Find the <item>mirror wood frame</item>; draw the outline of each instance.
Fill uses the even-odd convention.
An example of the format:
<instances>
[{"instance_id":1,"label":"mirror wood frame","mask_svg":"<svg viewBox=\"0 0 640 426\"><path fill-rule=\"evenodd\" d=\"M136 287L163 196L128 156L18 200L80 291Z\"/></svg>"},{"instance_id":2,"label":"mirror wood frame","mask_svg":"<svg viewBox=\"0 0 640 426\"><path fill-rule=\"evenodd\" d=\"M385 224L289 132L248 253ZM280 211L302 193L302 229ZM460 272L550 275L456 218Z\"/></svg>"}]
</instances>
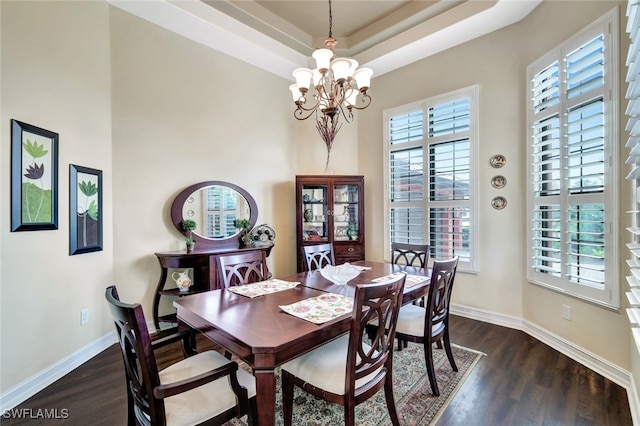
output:
<instances>
[{"instance_id":1,"label":"mirror wood frame","mask_svg":"<svg viewBox=\"0 0 640 426\"><path fill-rule=\"evenodd\" d=\"M249 206L250 212L249 220L251 224L250 229L256 225L258 214L258 210L257 205L253 197L244 189L234 184L223 181L205 181L191 185L180 192L175 198L171 207L171 218L174 225L183 236L184 234L181 225L183 218L183 208L186 201L194 192L209 186L221 186L230 188L234 190L244 197ZM196 250L201 249L214 249L239 248L240 243L239 232L229 237L220 239L215 239L207 238L195 233L191 233L196 244Z\"/></svg>"}]
</instances>

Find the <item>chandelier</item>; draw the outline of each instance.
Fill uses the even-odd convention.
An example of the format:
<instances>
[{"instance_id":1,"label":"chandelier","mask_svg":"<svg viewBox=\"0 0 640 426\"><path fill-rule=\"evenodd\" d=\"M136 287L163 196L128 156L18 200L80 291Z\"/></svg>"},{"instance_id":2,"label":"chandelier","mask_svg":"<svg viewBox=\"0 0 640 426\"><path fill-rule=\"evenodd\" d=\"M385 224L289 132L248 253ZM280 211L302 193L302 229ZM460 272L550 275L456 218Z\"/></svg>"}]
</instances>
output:
<instances>
[{"instance_id":1,"label":"chandelier","mask_svg":"<svg viewBox=\"0 0 640 426\"><path fill-rule=\"evenodd\" d=\"M324 139L323 131L329 135L337 133L339 116L342 115L347 122L351 123L353 119L353 109L359 110L367 108L371 102L371 98L367 93L373 71L368 68L358 68L358 63L355 59L336 57L334 51L337 41L332 36L332 23L331 0L329 0L329 37L324 41L325 48L316 49L312 55L316 62L316 69L301 68L295 69L292 74L296 81L290 88L296 108L294 112L294 117L299 120L304 120L315 114L317 127Z\"/></svg>"}]
</instances>

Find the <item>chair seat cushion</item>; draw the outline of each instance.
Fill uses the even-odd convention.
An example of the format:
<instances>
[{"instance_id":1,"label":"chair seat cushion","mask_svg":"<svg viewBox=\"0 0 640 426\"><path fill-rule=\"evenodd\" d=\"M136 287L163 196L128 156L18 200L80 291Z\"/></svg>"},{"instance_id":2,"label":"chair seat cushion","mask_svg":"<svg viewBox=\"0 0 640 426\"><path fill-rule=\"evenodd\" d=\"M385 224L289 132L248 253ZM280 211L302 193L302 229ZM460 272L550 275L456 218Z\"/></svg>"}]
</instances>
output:
<instances>
[{"instance_id":1,"label":"chair seat cushion","mask_svg":"<svg viewBox=\"0 0 640 426\"><path fill-rule=\"evenodd\" d=\"M227 377L224 377L215 381L183 393L164 399L167 422L167 425L189 425L198 424L236 405L236 400ZM159 372L160 382L164 385L192 377L220 367L228 363L232 362L215 351L207 351L185 359L174 364ZM247 389L249 398L256 396L256 389L254 377L240 367L237 372L239 384Z\"/></svg>"},{"instance_id":2,"label":"chair seat cushion","mask_svg":"<svg viewBox=\"0 0 640 426\"><path fill-rule=\"evenodd\" d=\"M310 384L314 386L335 394L341 395L345 395L345 381L347 356L349 339L348 334L321 346L282 365L282 369ZM364 385L374 378L380 369L356 381L355 386L357 388ZM368 351L371 348L363 344Z\"/></svg>"},{"instance_id":3,"label":"chair seat cushion","mask_svg":"<svg viewBox=\"0 0 640 426\"><path fill-rule=\"evenodd\" d=\"M424 333L426 309L417 305L409 304L401 307L396 327L396 333L413 336L424 337ZM443 331L445 324L441 322L433 325L432 336L436 335Z\"/></svg>"}]
</instances>

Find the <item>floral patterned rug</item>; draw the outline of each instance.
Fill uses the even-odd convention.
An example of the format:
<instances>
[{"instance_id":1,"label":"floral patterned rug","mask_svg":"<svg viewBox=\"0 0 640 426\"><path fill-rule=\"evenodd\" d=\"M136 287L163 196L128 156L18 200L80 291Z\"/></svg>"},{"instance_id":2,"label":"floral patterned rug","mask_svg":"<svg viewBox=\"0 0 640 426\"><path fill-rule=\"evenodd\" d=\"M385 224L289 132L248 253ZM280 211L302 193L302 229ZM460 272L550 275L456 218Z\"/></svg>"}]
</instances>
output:
<instances>
[{"instance_id":1,"label":"floral patterned rug","mask_svg":"<svg viewBox=\"0 0 640 426\"><path fill-rule=\"evenodd\" d=\"M443 349L434 349L434 363L437 374L440 397L433 397L426 371L422 345L409 343L407 348L394 352L394 388L400 423L404 426L425 426L438 419L483 354L470 349L452 345L452 349L459 371L453 373ZM316 426L339 425L344 423L343 406L329 404L310 395L296 387L294 395L293 424L297 426ZM391 424L388 414L383 389L373 397L356 407L357 426L386 426ZM280 383L280 374L277 378L276 414L276 425L283 425ZM246 417L239 420L233 420L227 425L246 426Z\"/></svg>"}]
</instances>

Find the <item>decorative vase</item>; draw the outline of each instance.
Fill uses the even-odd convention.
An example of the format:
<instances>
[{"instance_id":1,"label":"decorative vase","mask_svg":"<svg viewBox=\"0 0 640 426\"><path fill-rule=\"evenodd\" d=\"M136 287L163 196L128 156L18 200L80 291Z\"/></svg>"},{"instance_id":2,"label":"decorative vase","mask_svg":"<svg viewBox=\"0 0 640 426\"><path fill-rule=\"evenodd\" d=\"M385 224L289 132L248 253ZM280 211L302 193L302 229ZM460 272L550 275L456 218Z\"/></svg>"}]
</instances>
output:
<instances>
[{"instance_id":1,"label":"decorative vase","mask_svg":"<svg viewBox=\"0 0 640 426\"><path fill-rule=\"evenodd\" d=\"M348 236L350 240L356 240L357 238L357 234L358 234L355 228L351 227L350 226L347 230L347 236Z\"/></svg>"},{"instance_id":2,"label":"decorative vase","mask_svg":"<svg viewBox=\"0 0 640 426\"><path fill-rule=\"evenodd\" d=\"M188 291L192 284L192 281L188 274L188 271L181 271L183 272L174 271L171 276L179 290L184 292Z\"/></svg>"},{"instance_id":3,"label":"decorative vase","mask_svg":"<svg viewBox=\"0 0 640 426\"><path fill-rule=\"evenodd\" d=\"M193 252L195 246L195 242L187 242L186 245L187 253L189 253Z\"/></svg>"},{"instance_id":4,"label":"decorative vase","mask_svg":"<svg viewBox=\"0 0 640 426\"><path fill-rule=\"evenodd\" d=\"M305 222L310 222L313 218L313 213L311 209L305 209L303 216Z\"/></svg>"},{"instance_id":5,"label":"decorative vase","mask_svg":"<svg viewBox=\"0 0 640 426\"><path fill-rule=\"evenodd\" d=\"M245 248L253 247L252 246L252 241L250 233L247 233L241 237L241 246Z\"/></svg>"}]
</instances>

